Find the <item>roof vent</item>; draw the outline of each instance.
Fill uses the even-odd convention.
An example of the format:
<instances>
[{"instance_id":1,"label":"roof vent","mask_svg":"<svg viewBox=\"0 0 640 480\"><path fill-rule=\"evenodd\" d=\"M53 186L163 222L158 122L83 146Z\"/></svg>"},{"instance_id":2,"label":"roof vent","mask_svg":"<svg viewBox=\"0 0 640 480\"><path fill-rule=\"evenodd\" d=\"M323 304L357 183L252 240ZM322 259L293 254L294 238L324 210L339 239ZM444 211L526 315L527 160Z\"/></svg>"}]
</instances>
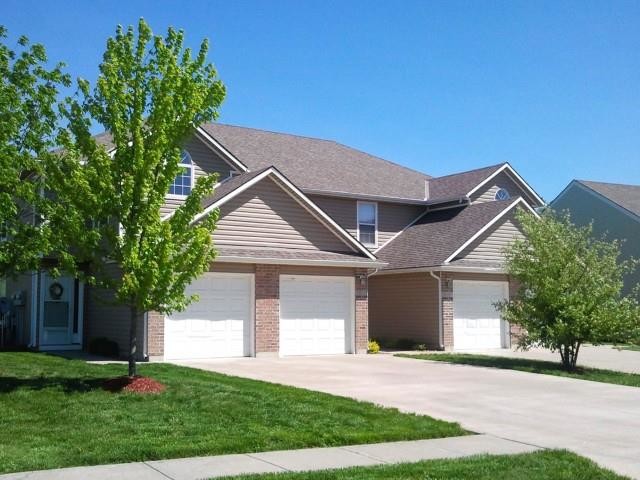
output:
<instances>
[{"instance_id":1,"label":"roof vent","mask_svg":"<svg viewBox=\"0 0 640 480\"><path fill-rule=\"evenodd\" d=\"M429 181L428 179L425 179L425 188L424 199L427 200L428 200L430 196Z\"/></svg>"}]
</instances>

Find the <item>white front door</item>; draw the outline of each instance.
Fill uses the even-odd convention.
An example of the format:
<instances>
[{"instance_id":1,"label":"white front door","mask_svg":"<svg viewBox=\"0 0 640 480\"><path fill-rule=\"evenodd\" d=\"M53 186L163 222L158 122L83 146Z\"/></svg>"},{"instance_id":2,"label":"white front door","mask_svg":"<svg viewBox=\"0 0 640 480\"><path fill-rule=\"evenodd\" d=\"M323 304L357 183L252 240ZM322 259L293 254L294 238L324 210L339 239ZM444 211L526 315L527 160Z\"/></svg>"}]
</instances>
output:
<instances>
[{"instance_id":1,"label":"white front door","mask_svg":"<svg viewBox=\"0 0 640 480\"><path fill-rule=\"evenodd\" d=\"M223 357L236 357L253 355L252 321L254 308L253 293L253 274L239 274L206 272L186 288L186 294L198 294L199 300L191 304L182 312L176 312L165 318L165 359L189 359Z\"/></svg>"},{"instance_id":2,"label":"white front door","mask_svg":"<svg viewBox=\"0 0 640 480\"><path fill-rule=\"evenodd\" d=\"M79 323L80 315L76 316L75 310L78 306L75 297L75 281L73 277L63 276L56 278L51 277L48 273L43 272L41 278L40 332L39 346L44 347L65 347L75 343L80 344L79 331Z\"/></svg>"},{"instance_id":3,"label":"white front door","mask_svg":"<svg viewBox=\"0 0 640 480\"><path fill-rule=\"evenodd\" d=\"M353 327L355 294L354 289L355 285L353 277L325 277L306 275L281 275L280 280L280 355L340 354L353 352Z\"/></svg>"},{"instance_id":4,"label":"white front door","mask_svg":"<svg viewBox=\"0 0 640 480\"><path fill-rule=\"evenodd\" d=\"M496 281L478 281L454 280L453 285L454 346L455 350L500 348L506 345L503 324L500 315L493 304L508 297L508 283Z\"/></svg>"}]
</instances>

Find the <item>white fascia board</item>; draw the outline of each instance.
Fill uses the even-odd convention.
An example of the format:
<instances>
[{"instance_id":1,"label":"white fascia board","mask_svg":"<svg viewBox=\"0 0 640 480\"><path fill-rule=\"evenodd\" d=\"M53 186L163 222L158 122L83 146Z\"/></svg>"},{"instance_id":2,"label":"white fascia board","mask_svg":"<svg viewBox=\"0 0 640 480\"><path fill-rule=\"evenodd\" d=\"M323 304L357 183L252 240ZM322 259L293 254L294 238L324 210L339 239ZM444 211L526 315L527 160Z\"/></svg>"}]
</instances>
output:
<instances>
[{"instance_id":1,"label":"white fascia board","mask_svg":"<svg viewBox=\"0 0 640 480\"><path fill-rule=\"evenodd\" d=\"M444 263L447 264L451 261L461 252L478 238L509 212L518 205L522 205L526 209L538 218L540 217L538 213L521 197L518 198L497 215L483 227L479 230L461 246L446 259Z\"/></svg>"},{"instance_id":2,"label":"white fascia board","mask_svg":"<svg viewBox=\"0 0 640 480\"><path fill-rule=\"evenodd\" d=\"M362 244L337 223L311 200L306 195L275 168L271 167L267 172L274 175L275 178L288 188L297 200L319 220L324 224L340 234L339 237L348 245L363 253L372 260L376 261L377 257Z\"/></svg>"},{"instance_id":3,"label":"white fascia board","mask_svg":"<svg viewBox=\"0 0 640 480\"><path fill-rule=\"evenodd\" d=\"M238 195L254 185L270 174L272 174L272 169L270 168L261 173L213 203L204 209L200 214L195 217L191 223L195 223L207 215L220 206ZM164 217L164 219L169 218L173 212Z\"/></svg>"},{"instance_id":4,"label":"white fascia board","mask_svg":"<svg viewBox=\"0 0 640 480\"><path fill-rule=\"evenodd\" d=\"M489 267L469 267L449 265L439 265L441 266L421 267L398 269L393 269L378 271L371 276L389 275L394 274L429 272L447 272L470 273L483 273L504 274L508 274L503 268Z\"/></svg>"},{"instance_id":5,"label":"white fascia board","mask_svg":"<svg viewBox=\"0 0 640 480\"><path fill-rule=\"evenodd\" d=\"M237 167L240 171L244 172L248 172L249 168L232 154L220 143L200 126L196 127L196 133L200 135L201 139L205 140L205 141L210 143L216 150L223 154L225 161L231 165Z\"/></svg>"},{"instance_id":6,"label":"white fascia board","mask_svg":"<svg viewBox=\"0 0 640 480\"><path fill-rule=\"evenodd\" d=\"M545 202L521 176L511 167L509 163L505 163L505 164L494 172L488 177L480 183L474 187L471 191L467 193L467 197L469 197L479 189L481 188L500 173L506 170L508 174L517 180L541 205L545 205Z\"/></svg>"},{"instance_id":7,"label":"white fascia board","mask_svg":"<svg viewBox=\"0 0 640 480\"><path fill-rule=\"evenodd\" d=\"M345 230L341 227L314 203L301 191L287 179L274 167L271 167L204 209L199 215L195 217L192 223L196 222L211 212L236 196L254 185L266 177L271 176L281 184L289 194L326 226L336 232L338 237L349 246L364 254L371 260L377 261L377 258L363 245L354 238Z\"/></svg>"},{"instance_id":8,"label":"white fascia board","mask_svg":"<svg viewBox=\"0 0 640 480\"><path fill-rule=\"evenodd\" d=\"M367 260L332 260L310 259L289 259L262 257L241 256L233 255L220 255L215 258L214 262L243 263L252 263L293 265L314 266L341 267L362 268L369 268L374 269L382 267L387 263Z\"/></svg>"}]
</instances>

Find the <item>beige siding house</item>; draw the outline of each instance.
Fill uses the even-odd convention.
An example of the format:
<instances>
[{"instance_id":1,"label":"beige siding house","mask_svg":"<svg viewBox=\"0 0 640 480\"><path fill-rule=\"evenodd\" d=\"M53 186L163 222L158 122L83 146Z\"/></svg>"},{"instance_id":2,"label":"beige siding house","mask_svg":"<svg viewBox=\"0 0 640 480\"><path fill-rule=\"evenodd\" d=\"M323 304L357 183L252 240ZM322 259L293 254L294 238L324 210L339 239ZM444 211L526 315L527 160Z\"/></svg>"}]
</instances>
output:
<instances>
[{"instance_id":1,"label":"beige siding house","mask_svg":"<svg viewBox=\"0 0 640 480\"><path fill-rule=\"evenodd\" d=\"M212 236L218 253L208 272L193 281L186 290L200 298L183 311L165 315L150 311L139 317L140 358L170 360L244 356L279 355L349 354L366 352L368 339L375 338L391 343L403 339L437 349L501 348L510 344L510 330L492 305L515 289L503 270L503 248L522 234L513 214L519 209L534 213L544 202L508 163L436 178L331 141L219 124L204 124L185 142L181 160L182 170L170 188L160 214L166 221L179 208L200 177L215 173L219 181L213 195L202 203L203 211L196 221L217 211L219 218ZM21 343L40 349L85 349L95 338L108 338L125 351L128 340L128 311L113 304L112 293L92 288L70 277L50 278L43 270L6 283L6 296L21 299ZM108 149L113 148L108 132L95 137ZM119 275L118 264L113 264L113 275Z\"/></svg>"}]
</instances>

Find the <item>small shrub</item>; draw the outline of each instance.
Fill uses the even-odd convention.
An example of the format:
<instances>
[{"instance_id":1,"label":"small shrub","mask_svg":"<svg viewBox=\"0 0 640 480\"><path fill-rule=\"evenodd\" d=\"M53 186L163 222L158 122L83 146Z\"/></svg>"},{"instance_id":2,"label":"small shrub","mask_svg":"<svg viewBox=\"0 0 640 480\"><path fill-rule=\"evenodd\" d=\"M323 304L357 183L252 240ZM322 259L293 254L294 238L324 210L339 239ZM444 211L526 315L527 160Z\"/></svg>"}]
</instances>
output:
<instances>
[{"instance_id":1,"label":"small shrub","mask_svg":"<svg viewBox=\"0 0 640 480\"><path fill-rule=\"evenodd\" d=\"M424 344L415 344L413 348L418 351L424 351L428 350L427 346Z\"/></svg>"},{"instance_id":2,"label":"small shrub","mask_svg":"<svg viewBox=\"0 0 640 480\"><path fill-rule=\"evenodd\" d=\"M119 357L119 347L116 342L105 337L97 337L92 339L89 343L88 348L89 353L102 356L109 357Z\"/></svg>"},{"instance_id":3,"label":"small shrub","mask_svg":"<svg viewBox=\"0 0 640 480\"><path fill-rule=\"evenodd\" d=\"M368 345L368 350L367 350L369 354L377 354L380 350L380 346L377 341L373 340L369 340Z\"/></svg>"}]
</instances>

